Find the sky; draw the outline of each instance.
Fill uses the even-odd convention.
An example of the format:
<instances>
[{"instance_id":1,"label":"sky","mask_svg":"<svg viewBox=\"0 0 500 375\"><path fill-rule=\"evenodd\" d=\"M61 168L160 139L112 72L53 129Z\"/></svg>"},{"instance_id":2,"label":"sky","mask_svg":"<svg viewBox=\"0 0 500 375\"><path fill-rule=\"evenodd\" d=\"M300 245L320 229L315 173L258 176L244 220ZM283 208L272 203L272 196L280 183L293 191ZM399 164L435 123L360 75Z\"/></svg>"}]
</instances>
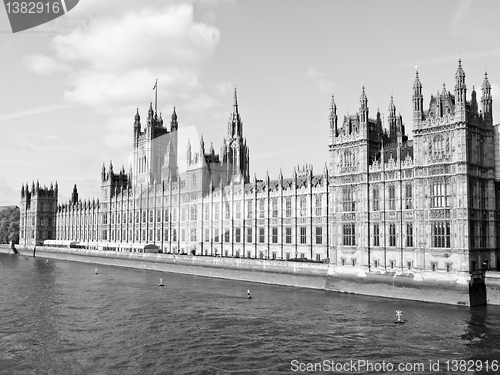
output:
<instances>
[{"instance_id":1,"label":"sky","mask_svg":"<svg viewBox=\"0 0 500 375\"><path fill-rule=\"evenodd\" d=\"M218 153L224 138L236 88L244 135L250 150L250 175L262 179L268 172L271 179L277 178L281 169L285 178L290 177L297 166L312 165L315 173L320 175L328 161L329 105L334 94L339 119L358 111L361 92L364 84L371 118L379 109L386 118L391 94L411 140L411 98L416 66L423 86L424 106L443 84L453 92L458 59L462 60L469 96L474 84L479 94L486 70L492 87L494 123L500 123L500 34L500 3L496 0L400 1L272 0L185 0L81 0L75 8L60 18L32 29L12 34L6 12L0 9L0 140L0 205L20 205L20 185L38 180L42 186L58 182L60 203L67 201L75 183L82 199L99 198L101 168L112 160L115 172L124 164L126 171L132 148L134 116L138 108L144 126L149 105L154 99L153 83L158 79L158 109L167 123L175 105L180 129L180 154L185 156L186 138L193 145L202 134L208 151L211 142Z\"/></svg>"}]
</instances>

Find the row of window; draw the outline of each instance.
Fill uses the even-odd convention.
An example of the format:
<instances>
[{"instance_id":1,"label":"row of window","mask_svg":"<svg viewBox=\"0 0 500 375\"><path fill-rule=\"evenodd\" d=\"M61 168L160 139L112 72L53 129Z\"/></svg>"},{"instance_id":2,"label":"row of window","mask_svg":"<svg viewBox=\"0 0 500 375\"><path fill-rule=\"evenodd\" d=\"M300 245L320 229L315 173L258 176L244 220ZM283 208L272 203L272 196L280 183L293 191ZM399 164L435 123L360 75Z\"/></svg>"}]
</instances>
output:
<instances>
[{"instance_id":1,"label":"row of window","mask_svg":"<svg viewBox=\"0 0 500 375\"><path fill-rule=\"evenodd\" d=\"M437 222L432 225L432 247L449 248L450 246L450 222ZM343 223L343 246L356 246L355 223ZM414 247L413 234L413 223L406 223L406 236L405 247ZM373 229L372 246L380 246L380 224L373 224ZM388 245L392 247L396 246L396 224L389 224L389 235L388 239L389 241Z\"/></svg>"},{"instance_id":2,"label":"row of window","mask_svg":"<svg viewBox=\"0 0 500 375\"><path fill-rule=\"evenodd\" d=\"M169 230L151 229L148 232L145 228L141 231L137 229L133 230L115 230L111 230L109 240L114 241L126 241L128 233L128 240L145 241L161 241L162 231L164 241L169 241ZM243 235L242 228L238 227L234 229L234 242L237 243L244 241L251 243L267 243L265 228L261 227L256 231L256 238L254 238L254 228L246 228L245 238ZM227 230L220 232L218 228L214 228L212 237L209 227L204 229L203 242L231 242L231 231ZM180 228L180 241L187 241L189 236L189 241L194 242L198 242L198 232L197 228ZM60 233L63 240L71 236L82 237L86 239L95 236L96 231L68 231L64 230ZM308 232L307 227L299 227L297 235L298 244L308 244ZM313 242L316 244L323 244L323 227L315 227L314 230ZM285 244L293 244L293 234L292 227L285 227L283 235ZM280 242L279 228L273 227L270 232L270 243L277 244ZM173 242L177 241L177 228L172 228L171 233ZM103 240L108 240L108 230L102 230Z\"/></svg>"},{"instance_id":3,"label":"row of window","mask_svg":"<svg viewBox=\"0 0 500 375\"><path fill-rule=\"evenodd\" d=\"M449 197L450 193L448 180L443 183L436 183L431 185L430 189L431 203L431 207L434 208L449 207ZM342 208L344 212L355 211L355 202L356 204L355 193L352 187L344 187L342 191ZM409 183L404 186L405 193L403 203L403 209L413 209L413 185ZM372 211L381 211L381 196L379 187L372 188ZM389 185L388 190L388 210L396 210L396 189L395 185Z\"/></svg>"}]
</instances>

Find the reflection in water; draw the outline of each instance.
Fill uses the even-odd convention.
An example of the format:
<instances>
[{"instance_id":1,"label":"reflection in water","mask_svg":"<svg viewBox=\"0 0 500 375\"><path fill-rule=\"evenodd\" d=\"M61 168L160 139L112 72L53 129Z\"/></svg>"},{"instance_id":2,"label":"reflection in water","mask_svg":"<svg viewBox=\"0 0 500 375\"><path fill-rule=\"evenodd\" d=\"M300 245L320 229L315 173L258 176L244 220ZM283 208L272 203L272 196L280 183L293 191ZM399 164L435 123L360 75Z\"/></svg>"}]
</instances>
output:
<instances>
[{"instance_id":1,"label":"reflection in water","mask_svg":"<svg viewBox=\"0 0 500 375\"><path fill-rule=\"evenodd\" d=\"M476 359L499 359L500 308L492 306L469 309L462 307L336 294L328 292L171 274L103 266L95 274L95 265L52 260L46 265L44 258L25 258L0 254L0 295L6 303L0 304L0 368L10 374L41 373L104 373L108 374L137 373L233 373L239 371L250 373L289 373L292 360L307 362L365 360L397 363ZM396 310L402 310L406 324L394 324ZM247 288L252 291L252 300L245 299ZM160 276L165 286L157 287Z\"/></svg>"}]
</instances>

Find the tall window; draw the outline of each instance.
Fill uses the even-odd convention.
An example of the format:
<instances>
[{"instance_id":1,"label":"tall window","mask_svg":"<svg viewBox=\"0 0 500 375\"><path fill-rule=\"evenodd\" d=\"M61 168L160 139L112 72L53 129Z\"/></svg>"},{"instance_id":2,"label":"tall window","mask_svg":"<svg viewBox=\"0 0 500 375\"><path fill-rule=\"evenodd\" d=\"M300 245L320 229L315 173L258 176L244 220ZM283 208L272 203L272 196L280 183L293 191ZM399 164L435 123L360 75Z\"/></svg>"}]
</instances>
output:
<instances>
[{"instance_id":1,"label":"tall window","mask_svg":"<svg viewBox=\"0 0 500 375\"><path fill-rule=\"evenodd\" d=\"M438 222L434 223L432 227L432 231L433 243L434 247L445 248L450 248L450 224L447 220L446 222Z\"/></svg>"},{"instance_id":2,"label":"tall window","mask_svg":"<svg viewBox=\"0 0 500 375\"><path fill-rule=\"evenodd\" d=\"M247 230L247 241L245 241L250 243L253 242L253 231L251 227L248 227Z\"/></svg>"},{"instance_id":3,"label":"tall window","mask_svg":"<svg viewBox=\"0 0 500 375\"><path fill-rule=\"evenodd\" d=\"M219 241L220 243L219 232L219 228L214 228L214 242L218 243Z\"/></svg>"},{"instance_id":4,"label":"tall window","mask_svg":"<svg viewBox=\"0 0 500 375\"><path fill-rule=\"evenodd\" d=\"M219 203L217 202L213 204L214 218L215 221L218 221L220 218Z\"/></svg>"},{"instance_id":5,"label":"tall window","mask_svg":"<svg viewBox=\"0 0 500 375\"><path fill-rule=\"evenodd\" d=\"M248 200L247 203L247 219L253 219L253 202L252 200Z\"/></svg>"},{"instance_id":6,"label":"tall window","mask_svg":"<svg viewBox=\"0 0 500 375\"><path fill-rule=\"evenodd\" d=\"M241 203L242 202L238 201L236 202L235 203L235 218L237 219L241 219Z\"/></svg>"},{"instance_id":7,"label":"tall window","mask_svg":"<svg viewBox=\"0 0 500 375\"><path fill-rule=\"evenodd\" d=\"M278 229L277 227L273 227L272 230L272 243L276 244L277 242L278 244Z\"/></svg>"},{"instance_id":8,"label":"tall window","mask_svg":"<svg viewBox=\"0 0 500 375\"><path fill-rule=\"evenodd\" d=\"M316 244L321 244L323 243L322 232L322 227L317 227L315 228L316 240Z\"/></svg>"},{"instance_id":9,"label":"tall window","mask_svg":"<svg viewBox=\"0 0 500 375\"><path fill-rule=\"evenodd\" d=\"M224 242L229 243L230 241L230 230L228 229L226 229L224 233Z\"/></svg>"},{"instance_id":10,"label":"tall window","mask_svg":"<svg viewBox=\"0 0 500 375\"><path fill-rule=\"evenodd\" d=\"M191 205L190 208L190 220L194 221L197 220L197 206L195 205Z\"/></svg>"},{"instance_id":11,"label":"tall window","mask_svg":"<svg viewBox=\"0 0 500 375\"><path fill-rule=\"evenodd\" d=\"M379 224L374 224L373 229L373 246L380 246L380 228Z\"/></svg>"},{"instance_id":12,"label":"tall window","mask_svg":"<svg viewBox=\"0 0 500 375\"><path fill-rule=\"evenodd\" d=\"M300 243L302 244L306 244L307 242L307 228L305 227L300 227Z\"/></svg>"},{"instance_id":13,"label":"tall window","mask_svg":"<svg viewBox=\"0 0 500 375\"><path fill-rule=\"evenodd\" d=\"M197 232L196 228L190 228L190 241L195 242L197 241Z\"/></svg>"},{"instance_id":14,"label":"tall window","mask_svg":"<svg viewBox=\"0 0 500 375\"><path fill-rule=\"evenodd\" d=\"M409 183L405 185L405 203L406 209L411 209L413 208L412 189L412 185L413 184Z\"/></svg>"},{"instance_id":15,"label":"tall window","mask_svg":"<svg viewBox=\"0 0 500 375\"><path fill-rule=\"evenodd\" d=\"M301 196L299 199L300 215L302 217L308 216L307 215L306 200L306 197L305 196Z\"/></svg>"},{"instance_id":16,"label":"tall window","mask_svg":"<svg viewBox=\"0 0 500 375\"><path fill-rule=\"evenodd\" d=\"M278 199L276 198L272 198L272 216L273 218L277 218L278 216Z\"/></svg>"},{"instance_id":17,"label":"tall window","mask_svg":"<svg viewBox=\"0 0 500 375\"><path fill-rule=\"evenodd\" d=\"M396 246L396 225L394 224L390 224L389 229L389 246Z\"/></svg>"},{"instance_id":18,"label":"tall window","mask_svg":"<svg viewBox=\"0 0 500 375\"><path fill-rule=\"evenodd\" d=\"M379 189L380 188L376 187L374 188L373 189L373 210L375 211L379 211L380 207L379 209L380 198L379 193Z\"/></svg>"},{"instance_id":19,"label":"tall window","mask_svg":"<svg viewBox=\"0 0 500 375\"><path fill-rule=\"evenodd\" d=\"M187 209L184 205L181 209L181 221L184 221L182 222L186 221L186 211Z\"/></svg>"},{"instance_id":20,"label":"tall window","mask_svg":"<svg viewBox=\"0 0 500 375\"><path fill-rule=\"evenodd\" d=\"M210 206L208 204L204 204L203 206L204 214L204 221L208 222L209 220L210 222Z\"/></svg>"},{"instance_id":21,"label":"tall window","mask_svg":"<svg viewBox=\"0 0 500 375\"><path fill-rule=\"evenodd\" d=\"M488 230L488 226L486 221L482 221L481 224L481 231L480 235L481 245L479 245L483 248L486 248L487 246Z\"/></svg>"},{"instance_id":22,"label":"tall window","mask_svg":"<svg viewBox=\"0 0 500 375\"><path fill-rule=\"evenodd\" d=\"M205 242L209 242L210 240L210 230L209 228L205 228L204 233L204 238L205 236L204 240Z\"/></svg>"},{"instance_id":23,"label":"tall window","mask_svg":"<svg viewBox=\"0 0 500 375\"><path fill-rule=\"evenodd\" d=\"M236 243L240 243L241 241L241 228L237 227L236 229L235 227L235 241Z\"/></svg>"},{"instance_id":24,"label":"tall window","mask_svg":"<svg viewBox=\"0 0 500 375\"><path fill-rule=\"evenodd\" d=\"M227 201L224 205L224 207L225 217L223 217L227 220L230 219L230 205Z\"/></svg>"},{"instance_id":25,"label":"tall window","mask_svg":"<svg viewBox=\"0 0 500 375\"><path fill-rule=\"evenodd\" d=\"M413 247L413 224L409 223L407 223L406 239L406 246L409 247Z\"/></svg>"},{"instance_id":26,"label":"tall window","mask_svg":"<svg viewBox=\"0 0 500 375\"><path fill-rule=\"evenodd\" d=\"M389 186L389 210L395 210L395 187L396 186L393 185Z\"/></svg>"},{"instance_id":27,"label":"tall window","mask_svg":"<svg viewBox=\"0 0 500 375\"><path fill-rule=\"evenodd\" d=\"M342 189L344 190L342 195L343 199L343 211L355 211L355 195L351 187L346 187Z\"/></svg>"},{"instance_id":28,"label":"tall window","mask_svg":"<svg viewBox=\"0 0 500 375\"><path fill-rule=\"evenodd\" d=\"M344 223L343 226L343 242L344 246L355 246L355 223Z\"/></svg>"},{"instance_id":29,"label":"tall window","mask_svg":"<svg viewBox=\"0 0 500 375\"><path fill-rule=\"evenodd\" d=\"M315 215L317 216L321 216L322 214L322 196L321 194L317 194L315 198Z\"/></svg>"},{"instance_id":30,"label":"tall window","mask_svg":"<svg viewBox=\"0 0 500 375\"><path fill-rule=\"evenodd\" d=\"M259 227L259 241L260 243L264 243L265 241L265 228L261 227L260 229Z\"/></svg>"},{"instance_id":31,"label":"tall window","mask_svg":"<svg viewBox=\"0 0 500 375\"><path fill-rule=\"evenodd\" d=\"M285 230L285 243L290 244L292 243L292 228L290 227L286 227Z\"/></svg>"},{"instance_id":32,"label":"tall window","mask_svg":"<svg viewBox=\"0 0 500 375\"><path fill-rule=\"evenodd\" d=\"M431 202L433 208L448 207L449 205L449 185L447 181L443 182L438 182L431 184Z\"/></svg>"},{"instance_id":33,"label":"tall window","mask_svg":"<svg viewBox=\"0 0 500 375\"><path fill-rule=\"evenodd\" d=\"M292 202L290 197L286 197L288 198L285 198L286 212L286 217L289 218L292 216Z\"/></svg>"},{"instance_id":34,"label":"tall window","mask_svg":"<svg viewBox=\"0 0 500 375\"><path fill-rule=\"evenodd\" d=\"M259 199L259 218L264 218L265 216L265 203L264 199Z\"/></svg>"}]
</instances>

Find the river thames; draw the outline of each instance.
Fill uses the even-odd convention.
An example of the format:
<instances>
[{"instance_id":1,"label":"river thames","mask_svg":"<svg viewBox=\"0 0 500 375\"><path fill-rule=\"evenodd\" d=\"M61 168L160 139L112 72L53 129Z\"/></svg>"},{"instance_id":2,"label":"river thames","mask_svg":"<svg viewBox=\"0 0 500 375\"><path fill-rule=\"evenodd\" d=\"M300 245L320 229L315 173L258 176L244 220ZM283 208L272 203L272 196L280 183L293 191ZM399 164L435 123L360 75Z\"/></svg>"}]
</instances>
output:
<instances>
[{"instance_id":1,"label":"river thames","mask_svg":"<svg viewBox=\"0 0 500 375\"><path fill-rule=\"evenodd\" d=\"M315 373L471 373L500 373L500 306L472 308L347 295L321 291L104 266L50 259L0 254L0 374L270 374ZM396 310L402 310L405 324L395 324ZM244 299L248 288L254 299ZM161 277L165 286L157 286Z\"/></svg>"}]
</instances>

